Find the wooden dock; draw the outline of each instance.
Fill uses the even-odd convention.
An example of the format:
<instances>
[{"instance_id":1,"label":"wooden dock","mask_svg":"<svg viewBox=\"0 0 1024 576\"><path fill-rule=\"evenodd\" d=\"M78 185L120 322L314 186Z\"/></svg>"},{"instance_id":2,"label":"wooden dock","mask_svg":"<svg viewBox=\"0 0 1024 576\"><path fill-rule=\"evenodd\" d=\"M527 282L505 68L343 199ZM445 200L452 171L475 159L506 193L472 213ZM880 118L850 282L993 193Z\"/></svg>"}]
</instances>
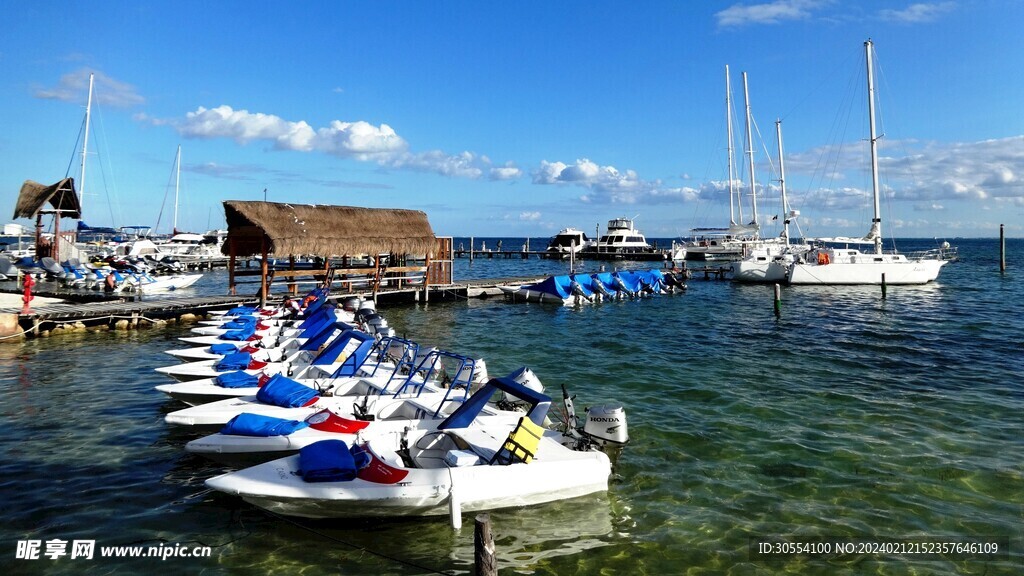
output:
<instances>
[{"instance_id":1,"label":"wooden dock","mask_svg":"<svg viewBox=\"0 0 1024 576\"><path fill-rule=\"evenodd\" d=\"M121 326L128 328L181 319L187 315L202 316L211 310L229 308L237 305L257 303L257 299L252 296L193 296L189 297L154 298L137 300L115 299L100 301L53 303L31 308L27 314L19 307L0 308L0 331L6 336L21 332L35 336L54 329L72 326L81 329L101 327L118 327L118 322L124 322Z\"/></svg>"}]
</instances>

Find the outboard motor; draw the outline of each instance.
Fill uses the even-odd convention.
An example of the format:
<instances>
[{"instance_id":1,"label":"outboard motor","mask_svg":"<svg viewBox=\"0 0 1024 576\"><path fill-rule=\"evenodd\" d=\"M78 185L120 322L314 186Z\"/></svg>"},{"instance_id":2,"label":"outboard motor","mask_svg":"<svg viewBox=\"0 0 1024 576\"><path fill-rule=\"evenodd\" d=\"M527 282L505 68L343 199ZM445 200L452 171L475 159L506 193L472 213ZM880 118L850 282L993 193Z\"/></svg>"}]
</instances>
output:
<instances>
[{"instance_id":1,"label":"outboard motor","mask_svg":"<svg viewBox=\"0 0 1024 576\"><path fill-rule=\"evenodd\" d=\"M543 393L544 388L541 382L534 372L528 367L525 366L511 373L508 377L527 388L537 392Z\"/></svg>"},{"instance_id":2,"label":"outboard motor","mask_svg":"<svg viewBox=\"0 0 1024 576\"><path fill-rule=\"evenodd\" d=\"M606 450L620 448L629 441L625 412L620 405L603 405L593 407L587 410L587 417L582 430L579 426L573 403L574 396L570 396L563 385L563 403L566 417L564 433L567 439L563 444L575 450L586 450L596 447ZM614 451L609 455L615 455Z\"/></svg>"},{"instance_id":3,"label":"outboard motor","mask_svg":"<svg viewBox=\"0 0 1024 576\"><path fill-rule=\"evenodd\" d=\"M629 439L625 412L621 405L600 405L591 408L587 411L587 415L583 430L583 434L597 444L602 446L606 445L621 446L627 443Z\"/></svg>"},{"instance_id":4,"label":"outboard motor","mask_svg":"<svg viewBox=\"0 0 1024 576\"><path fill-rule=\"evenodd\" d=\"M372 301L363 301L354 315L355 320L358 322L366 322L368 317L376 314L376 309Z\"/></svg>"},{"instance_id":5,"label":"outboard motor","mask_svg":"<svg viewBox=\"0 0 1024 576\"><path fill-rule=\"evenodd\" d=\"M367 327L367 331L371 334L376 334L384 329L388 327L387 321L380 315L375 313L368 315L365 319L365 323Z\"/></svg>"},{"instance_id":6,"label":"outboard motor","mask_svg":"<svg viewBox=\"0 0 1024 576\"><path fill-rule=\"evenodd\" d=\"M529 389L543 394L544 388L538 377L529 367L524 366L520 368L508 375L509 378ZM497 408L505 410L516 410L525 409L526 405L521 399L506 394L502 392L496 403Z\"/></svg>"},{"instance_id":7,"label":"outboard motor","mask_svg":"<svg viewBox=\"0 0 1024 576\"><path fill-rule=\"evenodd\" d=\"M592 284L594 287L596 292L604 298L609 300L613 299L615 295L613 291L608 288L595 274L592 278Z\"/></svg>"},{"instance_id":8,"label":"outboard motor","mask_svg":"<svg viewBox=\"0 0 1024 576\"><path fill-rule=\"evenodd\" d=\"M346 298L342 301L342 310L349 312L355 312L360 309L363 303L362 299L358 297L354 296Z\"/></svg>"}]
</instances>

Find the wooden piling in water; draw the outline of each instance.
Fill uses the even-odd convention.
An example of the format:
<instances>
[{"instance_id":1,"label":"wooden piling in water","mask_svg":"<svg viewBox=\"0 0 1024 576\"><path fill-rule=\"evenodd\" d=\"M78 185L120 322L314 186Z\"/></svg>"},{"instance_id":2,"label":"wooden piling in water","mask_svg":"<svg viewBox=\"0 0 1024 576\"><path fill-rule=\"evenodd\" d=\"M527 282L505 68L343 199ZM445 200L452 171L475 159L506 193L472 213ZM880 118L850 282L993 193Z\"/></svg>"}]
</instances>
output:
<instances>
[{"instance_id":1,"label":"wooden piling in water","mask_svg":"<svg viewBox=\"0 0 1024 576\"><path fill-rule=\"evenodd\" d=\"M474 552L474 576L497 576L498 572L496 560L494 554L494 543L491 531L489 514L478 514L475 519L474 540L475 551Z\"/></svg>"},{"instance_id":2,"label":"wooden piling in water","mask_svg":"<svg viewBox=\"0 0 1024 576\"><path fill-rule=\"evenodd\" d=\"M1000 272L1006 272L1005 246L1005 235L1004 224L1000 224Z\"/></svg>"},{"instance_id":3,"label":"wooden piling in water","mask_svg":"<svg viewBox=\"0 0 1024 576\"><path fill-rule=\"evenodd\" d=\"M882 298L885 299L887 294L887 290L886 277L885 273L881 273L881 286Z\"/></svg>"},{"instance_id":4,"label":"wooden piling in water","mask_svg":"<svg viewBox=\"0 0 1024 576\"><path fill-rule=\"evenodd\" d=\"M779 318L781 317L781 286L777 282L774 286L774 312L776 317Z\"/></svg>"}]
</instances>

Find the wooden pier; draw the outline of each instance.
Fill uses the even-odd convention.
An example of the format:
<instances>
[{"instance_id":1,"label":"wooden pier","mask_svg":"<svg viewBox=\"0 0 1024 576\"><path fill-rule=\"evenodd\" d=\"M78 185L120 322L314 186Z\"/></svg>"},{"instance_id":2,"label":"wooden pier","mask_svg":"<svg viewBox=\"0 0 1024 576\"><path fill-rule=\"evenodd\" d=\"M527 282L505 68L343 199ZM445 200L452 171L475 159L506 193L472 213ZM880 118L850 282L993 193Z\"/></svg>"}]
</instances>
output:
<instances>
[{"instance_id":1,"label":"wooden pier","mask_svg":"<svg viewBox=\"0 0 1024 576\"><path fill-rule=\"evenodd\" d=\"M0 324L5 337L21 332L27 335L40 335L59 328L72 327L77 329L118 328L126 329L174 321L195 319L215 309L229 308L237 305L257 303L258 299L253 296L193 296L189 297L156 298L138 300L112 299L100 301L53 303L32 308L26 313L19 307L0 308Z\"/></svg>"}]
</instances>

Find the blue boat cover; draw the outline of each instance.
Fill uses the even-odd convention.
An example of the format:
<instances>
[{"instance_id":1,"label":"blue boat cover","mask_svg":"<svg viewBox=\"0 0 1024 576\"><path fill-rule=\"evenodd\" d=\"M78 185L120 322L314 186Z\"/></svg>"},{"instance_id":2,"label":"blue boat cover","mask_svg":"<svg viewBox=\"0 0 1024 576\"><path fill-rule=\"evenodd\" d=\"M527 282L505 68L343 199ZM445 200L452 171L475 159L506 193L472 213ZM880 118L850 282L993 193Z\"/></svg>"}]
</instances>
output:
<instances>
[{"instance_id":1,"label":"blue boat cover","mask_svg":"<svg viewBox=\"0 0 1024 576\"><path fill-rule=\"evenodd\" d=\"M569 276L564 275L552 276L538 283L530 285L524 286L524 288L535 291L553 295L563 299L569 298L571 294L570 287L571 280Z\"/></svg>"},{"instance_id":2,"label":"blue boat cover","mask_svg":"<svg viewBox=\"0 0 1024 576\"><path fill-rule=\"evenodd\" d=\"M224 355L224 354L228 354L239 351L239 349L236 345L228 343L222 343L218 344L214 344L209 347L209 350L211 353Z\"/></svg>"},{"instance_id":3,"label":"blue boat cover","mask_svg":"<svg viewBox=\"0 0 1024 576\"><path fill-rule=\"evenodd\" d=\"M543 393L535 391L506 376L492 379L471 396L438 426L439 430L468 427L476 418L487 404L496 391L500 391L520 399L531 406L526 415L538 426L544 426L544 420L550 407L551 398Z\"/></svg>"},{"instance_id":4,"label":"blue boat cover","mask_svg":"<svg viewBox=\"0 0 1024 576\"><path fill-rule=\"evenodd\" d=\"M248 306L238 306L231 309L226 312L224 316L242 316L252 314L257 312L257 308Z\"/></svg>"},{"instance_id":5,"label":"blue boat cover","mask_svg":"<svg viewBox=\"0 0 1024 576\"><path fill-rule=\"evenodd\" d=\"M608 272L596 273L591 275L592 280L591 284L595 292L602 293L602 294L615 292L616 290L612 273Z\"/></svg>"},{"instance_id":6,"label":"blue boat cover","mask_svg":"<svg viewBox=\"0 0 1024 576\"><path fill-rule=\"evenodd\" d=\"M218 375L215 380L217 385L226 388L234 388L257 387L259 379L257 375L247 373L243 371L237 371L233 372L228 372Z\"/></svg>"},{"instance_id":7,"label":"blue boat cover","mask_svg":"<svg viewBox=\"0 0 1024 576\"><path fill-rule=\"evenodd\" d=\"M612 272L613 282L613 286L616 286L620 290L625 290L633 293L638 292L641 288L639 279L634 272L628 271L618 271L613 273Z\"/></svg>"},{"instance_id":8,"label":"blue boat cover","mask_svg":"<svg viewBox=\"0 0 1024 576\"><path fill-rule=\"evenodd\" d=\"M240 329L255 325L257 323L256 319L249 317L240 317L220 325L219 328L229 330Z\"/></svg>"},{"instance_id":9,"label":"blue boat cover","mask_svg":"<svg viewBox=\"0 0 1024 576\"><path fill-rule=\"evenodd\" d=\"M255 334L256 330L254 325L245 328L234 330L230 330L221 335L219 339L235 341L241 341L246 340Z\"/></svg>"},{"instance_id":10,"label":"blue boat cover","mask_svg":"<svg viewBox=\"0 0 1024 576\"><path fill-rule=\"evenodd\" d=\"M328 482L349 481L355 478L359 472L354 459L346 443L341 440L334 439L330 440L324 440L307 445L300 450L299 457L299 472L306 482Z\"/></svg>"},{"instance_id":11,"label":"blue boat cover","mask_svg":"<svg viewBox=\"0 0 1024 576\"><path fill-rule=\"evenodd\" d=\"M289 408L304 406L319 395L317 391L309 387L299 383L281 374L276 374L257 392L257 400L263 403Z\"/></svg>"},{"instance_id":12,"label":"blue boat cover","mask_svg":"<svg viewBox=\"0 0 1024 576\"><path fill-rule=\"evenodd\" d=\"M242 370L247 369L251 361L251 354L248 352L244 352L236 351L225 356L218 362L216 363L215 367L218 371L235 370Z\"/></svg>"},{"instance_id":13,"label":"blue boat cover","mask_svg":"<svg viewBox=\"0 0 1024 576\"><path fill-rule=\"evenodd\" d=\"M664 275L659 269L652 269L645 271L636 271L635 273L639 280L655 290L660 290L664 282Z\"/></svg>"},{"instance_id":14,"label":"blue boat cover","mask_svg":"<svg viewBox=\"0 0 1024 576\"><path fill-rule=\"evenodd\" d=\"M308 422L284 419L248 413L242 413L230 419L221 430L220 434L263 437L287 435L309 426Z\"/></svg>"}]
</instances>

